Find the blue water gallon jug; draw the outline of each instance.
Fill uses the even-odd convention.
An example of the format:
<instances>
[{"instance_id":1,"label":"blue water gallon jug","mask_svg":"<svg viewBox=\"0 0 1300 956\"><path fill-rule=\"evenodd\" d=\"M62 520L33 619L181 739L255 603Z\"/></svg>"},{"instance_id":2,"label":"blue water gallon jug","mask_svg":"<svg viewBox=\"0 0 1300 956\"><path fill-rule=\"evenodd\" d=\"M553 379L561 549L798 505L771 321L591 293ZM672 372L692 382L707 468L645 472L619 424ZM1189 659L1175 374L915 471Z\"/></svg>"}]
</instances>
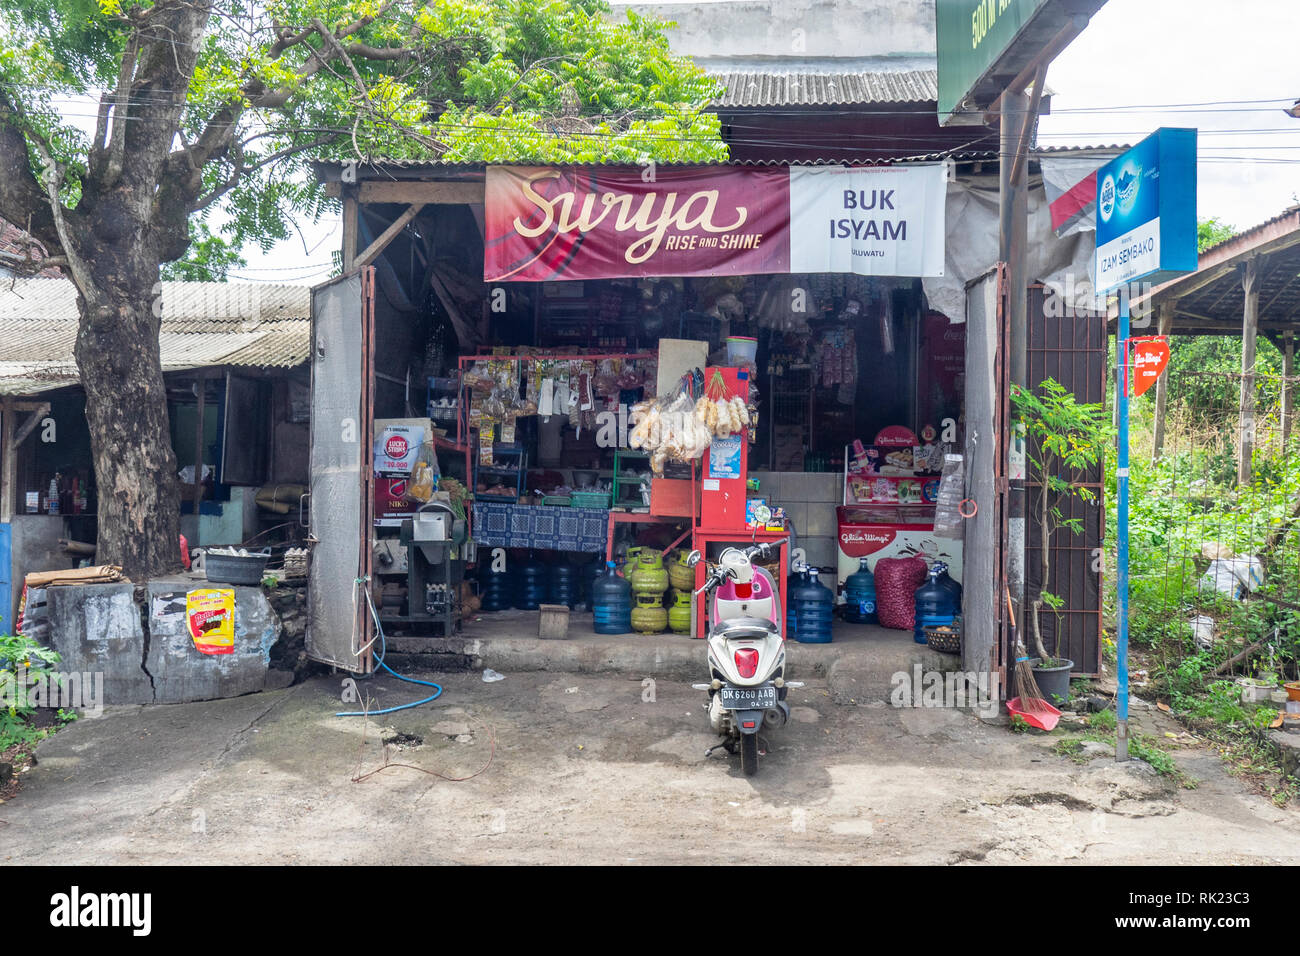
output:
<instances>
[{"instance_id":1,"label":"blue water gallon jug","mask_svg":"<svg viewBox=\"0 0 1300 956\"><path fill-rule=\"evenodd\" d=\"M954 591L952 587L955 583L948 578L946 565L937 562L930 570L925 581L915 592L915 619L914 640L918 643L926 643L927 639L923 628L928 626L951 625L960 611L960 605L955 599ZM941 579L947 578L947 584Z\"/></svg>"},{"instance_id":2,"label":"blue water gallon jug","mask_svg":"<svg viewBox=\"0 0 1300 956\"><path fill-rule=\"evenodd\" d=\"M594 581L592 592L594 631L600 634L624 634L632 631L631 621L632 595L630 582L618 575L615 562L609 561L606 565L606 573Z\"/></svg>"},{"instance_id":3,"label":"blue water gallon jug","mask_svg":"<svg viewBox=\"0 0 1300 956\"><path fill-rule=\"evenodd\" d=\"M868 566L868 558L862 557L857 571L847 577L845 581L845 605L843 615L846 622L861 624L877 624L876 594L874 576Z\"/></svg>"},{"instance_id":4,"label":"blue water gallon jug","mask_svg":"<svg viewBox=\"0 0 1300 956\"><path fill-rule=\"evenodd\" d=\"M832 591L818 581L818 568L808 568L808 581L797 589L797 599L793 601L796 611L796 626L795 639L801 643L828 643L832 641L831 629L835 597Z\"/></svg>"},{"instance_id":5,"label":"blue water gallon jug","mask_svg":"<svg viewBox=\"0 0 1300 956\"><path fill-rule=\"evenodd\" d=\"M962 605L962 588L961 584L953 579L950 575L946 564L939 562L937 566L943 569L939 575L939 583L949 590L951 595L956 614L960 617Z\"/></svg>"},{"instance_id":6,"label":"blue water gallon jug","mask_svg":"<svg viewBox=\"0 0 1300 956\"><path fill-rule=\"evenodd\" d=\"M565 605L571 608L577 604L579 599L579 580L577 568L566 562L562 561L550 566L547 597L548 603L559 605Z\"/></svg>"},{"instance_id":7,"label":"blue water gallon jug","mask_svg":"<svg viewBox=\"0 0 1300 956\"><path fill-rule=\"evenodd\" d=\"M605 573L605 564L603 560L598 559L579 567L578 576L580 584L580 608L590 610L592 606L592 600L594 585Z\"/></svg>"},{"instance_id":8,"label":"blue water gallon jug","mask_svg":"<svg viewBox=\"0 0 1300 956\"><path fill-rule=\"evenodd\" d=\"M516 563L515 571L516 575L515 599L514 606L519 609L534 610L547 601L548 579L548 566L530 554L525 560Z\"/></svg>"},{"instance_id":9,"label":"blue water gallon jug","mask_svg":"<svg viewBox=\"0 0 1300 956\"><path fill-rule=\"evenodd\" d=\"M514 602L514 578L506 565L497 570L492 569L495 562L490 559L481 567L479 575L481 603L481 610L487 612L501 611L512 606Z\"/></svg>"},{"instance_id":10,"label":"blue water gallon jug","mask_svg":"<svg viewBox=\"0 0 1300 956\"><path fill-rule=\"evenodd\" d=\"M801 567L793 570L787 578L785 615L786 621L785 639L796 639L798 621L796 607L797 596L801 588L806 585L808 577L805 569Z\"/></svg>"}]
</instances>

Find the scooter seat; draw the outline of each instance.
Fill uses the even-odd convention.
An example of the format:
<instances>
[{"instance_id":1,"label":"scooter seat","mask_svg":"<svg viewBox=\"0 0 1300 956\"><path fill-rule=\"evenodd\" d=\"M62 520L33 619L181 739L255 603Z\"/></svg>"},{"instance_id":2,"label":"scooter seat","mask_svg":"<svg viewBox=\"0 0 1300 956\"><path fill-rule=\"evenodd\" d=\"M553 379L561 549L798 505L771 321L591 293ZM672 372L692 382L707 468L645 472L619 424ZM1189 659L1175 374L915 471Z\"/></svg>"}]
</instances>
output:
<instances>
[{"instance_id":1,"label":"scooter seat","mask_svg":"<svg viewBox=\"0 0 1300 956\"><path fill-rule=\"evenodd\" d=\"M740 617L727 620L720 623L714 632L726 640L762 640L774 634L779 634L779 629L775 623L769 620L757 618Z\"/></svg>"}]
</instances>

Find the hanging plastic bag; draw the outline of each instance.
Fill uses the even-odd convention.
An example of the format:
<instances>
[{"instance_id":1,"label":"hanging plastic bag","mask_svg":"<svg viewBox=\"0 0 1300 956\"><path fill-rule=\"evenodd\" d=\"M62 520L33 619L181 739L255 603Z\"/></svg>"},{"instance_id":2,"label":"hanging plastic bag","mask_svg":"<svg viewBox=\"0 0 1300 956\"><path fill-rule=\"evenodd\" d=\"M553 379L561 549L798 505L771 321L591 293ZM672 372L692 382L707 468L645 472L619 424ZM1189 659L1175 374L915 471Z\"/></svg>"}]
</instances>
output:
<instances>
[{"instance_id":1,"label":"hanging plastic bag","mask_svg":"<svg viewBox=\"0 0 1300 956\"><path fill-rule=\"evenodd\" d=\"M439 468L436 452L432 443L424 442L418 452L403 496L405 500L421 504L427 503L437 489L440 477Z\"/></svg>"}]
</instances>

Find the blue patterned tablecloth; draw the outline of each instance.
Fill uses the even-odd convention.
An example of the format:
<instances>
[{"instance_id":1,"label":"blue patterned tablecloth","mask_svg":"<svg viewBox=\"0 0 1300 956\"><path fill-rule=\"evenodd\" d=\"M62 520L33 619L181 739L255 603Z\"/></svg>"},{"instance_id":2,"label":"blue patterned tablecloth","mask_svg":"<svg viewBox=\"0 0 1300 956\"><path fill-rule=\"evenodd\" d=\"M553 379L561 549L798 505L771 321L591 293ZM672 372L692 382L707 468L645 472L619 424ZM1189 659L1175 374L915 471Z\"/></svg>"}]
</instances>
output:
<instances>
[{"instance_id":1,"label":"blue patterned tablecloth","mask_svg":"<svg viewBox=\"0 0 1300 956\"><path fill-rule=\"evenodd\" d=\"M473 538L480 546L543 549L598 553L605 553L609 518L608 510L476 501L473 505Z\"/></svg>"}]
</instances>

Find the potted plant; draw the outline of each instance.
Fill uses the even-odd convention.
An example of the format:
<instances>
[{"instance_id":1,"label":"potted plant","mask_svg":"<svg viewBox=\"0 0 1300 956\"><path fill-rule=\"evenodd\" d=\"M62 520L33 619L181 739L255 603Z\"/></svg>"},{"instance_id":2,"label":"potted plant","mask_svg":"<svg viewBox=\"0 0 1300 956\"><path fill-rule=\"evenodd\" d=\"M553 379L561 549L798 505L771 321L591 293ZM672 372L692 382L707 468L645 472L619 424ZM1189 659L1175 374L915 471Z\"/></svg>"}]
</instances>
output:
<instances>
[{"instance_id":1,"label":"potted plant","mask_svg":"<svg viewBox=\"0 0 1300 956\"><path fill-rule=\"evenodd\" d=\"M1081 404L1059 383L1050 377L1033 390L1013 387L1011 401L1026 444L1027 482L1037 485L1029 504L1038 521L1039 545L1039 576L1037 593L1031 596L1028 616L1036 660L1031 662L1039 688L1045 698L1058 704L1068 700L1070 675L1074 662L1062 655L1063 635L1058 627L1051 654L1044 645L1043 613L1059 614L1065 599L1048 589L1052 567L1051 540L1057 532L1083 533L1083 520L1069 515L1073 501L1089 504L1098 498L1094 489L1083 483L1087 471L1099 465L1111 428L1102 404Z\"/></svg>"}]
</instances>

